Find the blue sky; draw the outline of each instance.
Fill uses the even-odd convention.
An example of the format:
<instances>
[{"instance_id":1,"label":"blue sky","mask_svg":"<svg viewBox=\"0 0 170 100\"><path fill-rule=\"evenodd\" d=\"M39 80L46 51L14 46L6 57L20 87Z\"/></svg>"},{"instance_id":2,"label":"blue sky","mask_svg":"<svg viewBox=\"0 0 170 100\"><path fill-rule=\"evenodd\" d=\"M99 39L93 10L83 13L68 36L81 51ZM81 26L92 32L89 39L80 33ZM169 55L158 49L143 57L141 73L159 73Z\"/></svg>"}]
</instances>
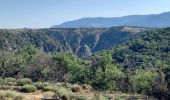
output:
<instances>
[{"instance_id":1,"label":"blue sky","mask_svg":"<svg viewBox=\"0 0 170 100\"><path fill-rule=\"evenodd\" d=\"M65 21L67 21L81 18L86 17L115 17L127 15L138 14L155 14L170 11L170 0L0 0L0 28L26 28L24 27L31 28L47 28L53 25L59 24Z\"/></svg>"}]
</instances>

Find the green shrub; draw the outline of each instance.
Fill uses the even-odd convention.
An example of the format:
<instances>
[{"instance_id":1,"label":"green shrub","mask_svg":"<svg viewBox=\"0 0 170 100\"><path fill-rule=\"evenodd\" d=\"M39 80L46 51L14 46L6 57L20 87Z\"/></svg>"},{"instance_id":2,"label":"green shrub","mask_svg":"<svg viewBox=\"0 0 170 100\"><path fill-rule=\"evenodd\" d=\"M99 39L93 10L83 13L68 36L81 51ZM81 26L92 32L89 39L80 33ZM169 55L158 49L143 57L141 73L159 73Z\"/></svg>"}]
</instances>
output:
<instances>
[{"instance_id":1,"label":"green shrub","mask_svg":"<svg viewBox=\"0 0 170 100\"><path fill-rule=\"evenodd\" d=\"M60 89L56 91L55 95L52 97L57 98L59 98L63 100L73 100L71 99L70 99L70 95L68 91L64 88L60 88Z\"/></svg>"},{"instance_id":2,"label":"green shrub","mask_svg":"<svg viewBox=\"0 0 170 100\"><path fill-rule=\"evenodd\" d=\"M34 82L34 87L35 85L37 89L44 89L45 86L44 85L42 82L36 82L35 84Z\"/></svg>"},{"instance_id":3,"label":"green shrub","mask_svg":"<svg viewBox=\"0 0 170 100\"><path fill-rule=\"evenodd\" d=\"M136 88L137 93L141 93L146 94L150 91L148 90L151 90L151 85L154 79L156 78L157 74L155 71L151 71L147 70L149 71L145 70L138 70L137 69L136 74L134 77L135 82L133 84Z\"/></svg>"},{"instance_id":4,"label":"green shrub","mask_svg":"<svg viewBox=\"0 0 170 100\"><path fill-rule=\"evenodd\" d=\"M4 92L0 92L0 100L23 100L23 97L21 96L15 95L15 92L9 91L2 91Z\"/></svg>"},{"instance_id":5,"label":"green shrub","mask_svg":"<svg viewBox=\"0 0 170 100\"><path fill-rule=\"evenodd\" d=\"M16 85L16 79L14 78L5 78L3 84L6 85L10 86L15 85Z\"/></svg>"},{"instance_id":6,"label":"green shrub","mask_svg":"<svg viewBox=\"0 0 170 100\"><path fill-rule=\"evenodd\" d=\"M5 78L6 83L7 82L11 82L15 83L16 81L16 79L14 78Z\"/></svg>"},{"instance_id":7,"label":"green shrub","mask_svg":"<svg viewBox=\"0 0 170 100\"><path fill-rule=\"evenodd\" d=\"M72 86L72 84L70 83L66 83L62 85L64 86L62 87L71 88Z\"/></svg>"},{"instance_id":8,"label":"green shrub","mask_svg":"<svg viewBox=\"0 0 170 100\"><path fill-rule=\"evenodd\" d=\"M72 93L70 93L69 96L70 99L68 100L97 100L99 99L95 99L90 95L83 95ZM103 100L105 100L104 98Z\"/></svg>"},{"instance_id":9,"label":"green shrub","mask_svg":"<svg viewBox=\"0 0 170 100\"><path fill-rule=\"evenodd\" d=\"M2 85L4 81L1 77L0 80L0 85Z\"/></svg>"},{"instance_id":10,"label":"green shrub","mask_svg":"<svg viewBox=\"0 0 170 100\"><path fill-rule=\"evenodd\" d=\"M56 88L52 86L46 86L46 88L45 86L43 90L46 91L54 91L55 93L56 89Z\"/></svg>"},{"instance_id":11,"label":"green shrub","mask_svg":"<svg viewBox=\"0 0 170 100\"><path fill-rule=\"evenodd\" d=\"M5 97L10 98L15 98L15 94L14 93L10 91L6 91L5 96Z\"/></svg>"},{"instance_id":12,"label":"green shrub","mask_svg":"<svg viewBox=\"0 0 170 100\"><path fill-rule=\"evenodd\" d=\"M6 82L4 81L3 85L10 86L12 86L16 84L12 82Z\"/></svg>"},{"instance_id":13,"label":"green shrub","mask_svg":"<svg viewBox=\"0 0 170 100\"><path fill-rule=\"evenodd\" d=\"M25 85L19 90L22 92L31 93L29 92L34 92L38 89L33 85Z\"/></svg>"},{"instance_id":14,"label":"green shrub","mask_svg":"<svg viewBox=\"0 0 170 100\"><path fill-rule=\"evenodd\" d=\"M23 100L25 98L22 96L17 96L13 99L16 100Z\"/></svg>"},{"instance_id":15,"label":"green shrub","mask_svg":"<svg viewBox=\"0 0 170 100\"><path fill-rule=\"evenodd\" d=\"M78 96L77 99L80 100L88 100L88 97L84 96ZM103 98L103 100L104 100L104 99Z\"/></svg>"},{"instance_id":16,"label":"green shrub","mask_svg":"<svg viewBox=\"0 0 170 100\"><path fill-rule=\"evenodd\" d=\"M23 79L21 79L17 80L16 86L17 85L18 86L22 86L32 84L32 83L31 79L25 78Z\"/></svg>"},{"instance_id":17,"label":"green shrub","mask_svg":"<svg viewBox=\"0 0 170 100\"><path fill-rule=\"evenodd\" d=\"M2 85L1 84L0 89L4 90L8 90L11 89L11 86Z\"/></svg>"},{"instance_id":18,"label":"green shrub","mask_svg":"<svg viewBox=\"0 0 170 100\"><path fill-rule=\"evenodd\" d=\"M38 87L36 88L39 89L43 89L51 84L47 83L48 82L37 82L33 84L35 85L34 86Z\"/></svg>"},{"instance_id":19,"label":"green shrub","mask_svg":"<svg viewBox=\"0 0 170 100\"><path fill-rule=\"evenodd\" d=\"M15 96L14 93L13 93L10 91L6 91L4 92L0 92L0 100L7 100L11 98L12 100Z\"/></svg>"},{"instance_id":20,"label":"green shrub","mask_svg":"<svg viewBox=\"0 0 170 100\"><path fill-rule=\"evenodd\" d=\"M50 83L46 82L44 82L42 83L46 86L50 86Z\"/></svg>"},{"instance_id":21,"label":"green shrub","mask_svg":"<svg viewBox=\"0 0 170 100\"><path fill-rule=\"evenodd\" d=\"M55 83L54 85L58 87L62 87L64 85L61 83Z\"/></svg>"}]
</instances>

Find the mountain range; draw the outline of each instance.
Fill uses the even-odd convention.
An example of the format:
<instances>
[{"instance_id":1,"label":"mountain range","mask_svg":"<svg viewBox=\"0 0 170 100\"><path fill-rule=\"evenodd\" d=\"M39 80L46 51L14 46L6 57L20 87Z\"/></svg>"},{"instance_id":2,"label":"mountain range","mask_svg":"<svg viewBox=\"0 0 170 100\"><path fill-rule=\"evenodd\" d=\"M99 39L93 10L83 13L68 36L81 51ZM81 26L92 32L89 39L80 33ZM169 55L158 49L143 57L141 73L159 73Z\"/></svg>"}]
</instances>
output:
<instances>
[{"instance_id":1,"label":"mountain range","mask_svg":"<svg viewBox=\"0 0 170 100\"><path fill-rule=\"evenodd\" d=\"M84 18L76 20L65 22L59 25L55 25L50 28L81 28L79 27L84 28L94 27L97 28L106 28L114 26L122 26L127 25L131 26L148 27L158 27L160 28L165 27L169 27L170 25L170 12L163 12L165 13L157 14L141 15L132 15L120 17L107 18L101 17L92 18L88 17L89 18Z\"/></svg>"}]
</instances>

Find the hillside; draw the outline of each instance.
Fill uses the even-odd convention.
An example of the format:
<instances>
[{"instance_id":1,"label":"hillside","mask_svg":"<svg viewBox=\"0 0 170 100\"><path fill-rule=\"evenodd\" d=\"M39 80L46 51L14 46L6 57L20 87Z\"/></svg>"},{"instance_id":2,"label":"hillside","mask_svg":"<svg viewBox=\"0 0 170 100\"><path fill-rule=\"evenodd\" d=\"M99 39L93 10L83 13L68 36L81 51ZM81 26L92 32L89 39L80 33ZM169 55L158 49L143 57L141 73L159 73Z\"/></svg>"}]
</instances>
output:
<instances>
[{"instance_id":1,"label":"hillside","mask_svg":"<svg viewBox=\"0 0 170 100\"><path fill-rule=\"evenodd\" d=\"M3 50L12 51L25 46L32 45L46 52L62 51L66 51L71 52L79 56L79 57L83 57L90 56L92 53L103 50L108 49L121 43L127 40L135 35L135 34L140 33L145 30L142 28L135 27L131 27L125 26L127 27L123 27L103 28L85 28L61 29L33 29L12 29L6 30L1 29L0 32L0 49Z\"/></svg>"},{"instance_id":2,"label":"hillside","mask_svg":"<svg viewBox=\"0 0 170 100\"><path fill-rule=\"evenodd\" d=\"M120 97L123 93L130 94L137 94L148 95L146 96L139 96L139 97L149 98L153 96L156 98L164 100L169 100L170 96L170 47L170 28L163 29L158 29L146 30L142 33L138 34L124 42L120 44L115 46L111 49L105 50L98 52L91 56L86 59L81 59L71 53L65 52L60 52L46 53L41 50L43 49L38 49L30 45L27 46L21 43L22 48L14 49L9 49L14 52L8 52L7 50L3 50L10 48L7 46L11 46L6 44L20 43L19 39L23 40L25 44L52 43L56 38L49 39L49 36L53 36L55 34L48 34L51 33L48 29L43 29L43 32L48 32L42 39L41 35L42 30L28 30L26 35L17 35L22 34L27 30L1 30L6 32L6 35L3 35L6 41L8 36L13 37L18 37L17 39L6 42L5 46L0 53L0 75L2 78L0 82L1 90L10 90L13 86L14 90L25 91L36 91L35 84L30 84L30 78L33 82L43 82L43 84L40 84L36 87L41 87L40 91L45 87L41 85L48 83L56 83L61 82L66 85L70 83L77 84L73 92L77 91L81 91L83 84L88 84L88 86L93 88L94 92L92 92L92 99L95 95L98 90L97 95L104 93L104 95L113 95L112 98L114 98L117 93L119 93L118 97L123 98L129 97L138 98L138 96L129 95L124 97ZM116 29L120 31L134 33L138 32L139 28L135 29L131 27L121 27L117 28L109 28L117 32ZM54 90L56 84L44 89ZM27 33L31 33L33 41L30 41L28 37ZM14 84L17 78L19 81L19 87ZM61 31L61 29L50 29L51 31L56 32L56 30ZM34 40L34 35L41 37ZM69 86L65 88L69 88L68 91L64 91L67 93L71 91ZM60 90L55 94L60 97ZM42 42L34 42L39 39L44 41ZM60 42L54 42L59 46L61 45ZM52 42L46 41L47 40L52 40ZM29 79L21 79L24 77ZM78 30L76 29L72 29L73 31ZM67 30L62 30L62 33ZM5 31L12 32L7 34L8 33ZM61 94L65 96L68 94ZM59 89L57 86L57 90ZM84 100L88 100L87 98ZM81 94L77 95L80 96Z\"/></svg>"},{"instance_id":3,"label":"hillside","mask_svg":"<svg viewBox=\"0 0 170 100\"><path fill-rule=\"evenodd\" d=\"M99 27L97 28L101 27L104 28L102 27L109 28L107 27L117 26L128 25L132 26L149 27L166 27L170 26L170 12L167 12L159 14L141 15L133 15L120 17L106 18L101 17L93 18L84 18L80 19L67 22L65 22L60 25L55 25L51 27L53 28L72 28L89 27Z\"/></svg>"},{"instance_id":4,"label":"hillside","mask_svg":"<svg viewBox=\"0 0 170 100\"><path fill-rule=\"evenodd\" d=\"M132 39L127 42L120 45L109 50L104 51L96 54L93 59L97 57L101 57L105 55L111 55L113 63L116 64L120 65L123 69L127 76L127 78L126 82L133 83L132 86L136 87L135 90L136 91L140 92L145 91L147 94L152 95L160 99L167 100L170 98L170 47L170 28L167 28L163 29L158 29L146 32L146 33L138 35L137 37ZM153 76L156 75L154 79ZM139 84L137 85L134 84Z\"/></svg>"},{"instance_id":5,"label":"hillside","mask_svg":"<svg viewBox=\"0 0 170 100\"><path fill-rule=\"evenodd\" d=\"M111 53L114 61L118 63L123 65L125 69L126 68L128 69L130 68L134 69L138 68L142 68L146 69L151 68L156 68L154 69L161 67L163 68L169 66L170 64L170 28L165 28L167 29L158 29L150 31L148 31L145 33L141 34L130 40L112 49L104 51L104 53L106 52Z\"/></svg>"}]
</instances>

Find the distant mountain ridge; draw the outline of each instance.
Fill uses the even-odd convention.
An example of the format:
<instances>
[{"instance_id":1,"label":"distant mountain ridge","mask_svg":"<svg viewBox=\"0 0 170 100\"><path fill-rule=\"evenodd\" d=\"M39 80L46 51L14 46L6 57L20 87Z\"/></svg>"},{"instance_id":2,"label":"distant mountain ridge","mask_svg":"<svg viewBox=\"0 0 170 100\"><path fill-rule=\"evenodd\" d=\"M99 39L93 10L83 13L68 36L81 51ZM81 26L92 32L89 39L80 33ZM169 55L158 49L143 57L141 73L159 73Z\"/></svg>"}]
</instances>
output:
<instances>
[{"instance_id":1,"label":"distant mountain ridge","mask_svg":"<svg viewBox=\"0 0 170 100\"><path fill-rule=\"evenodd\" d=\"M163 12L165 13L158 14L142 15L132 15L120 17L106 18L102 17L90 18L84 18L76 20L65 22L59 25L55 25L50 28L78 28L82 27L82 28L86 27L87 28L92 27L99 28L103 27L101 28L106 28L114 26L120 26L127 25L131 26L148 27L158 27L160 28L165 27L169 27L170 25L170 12Z\"/></svg>"}]
</instances>

